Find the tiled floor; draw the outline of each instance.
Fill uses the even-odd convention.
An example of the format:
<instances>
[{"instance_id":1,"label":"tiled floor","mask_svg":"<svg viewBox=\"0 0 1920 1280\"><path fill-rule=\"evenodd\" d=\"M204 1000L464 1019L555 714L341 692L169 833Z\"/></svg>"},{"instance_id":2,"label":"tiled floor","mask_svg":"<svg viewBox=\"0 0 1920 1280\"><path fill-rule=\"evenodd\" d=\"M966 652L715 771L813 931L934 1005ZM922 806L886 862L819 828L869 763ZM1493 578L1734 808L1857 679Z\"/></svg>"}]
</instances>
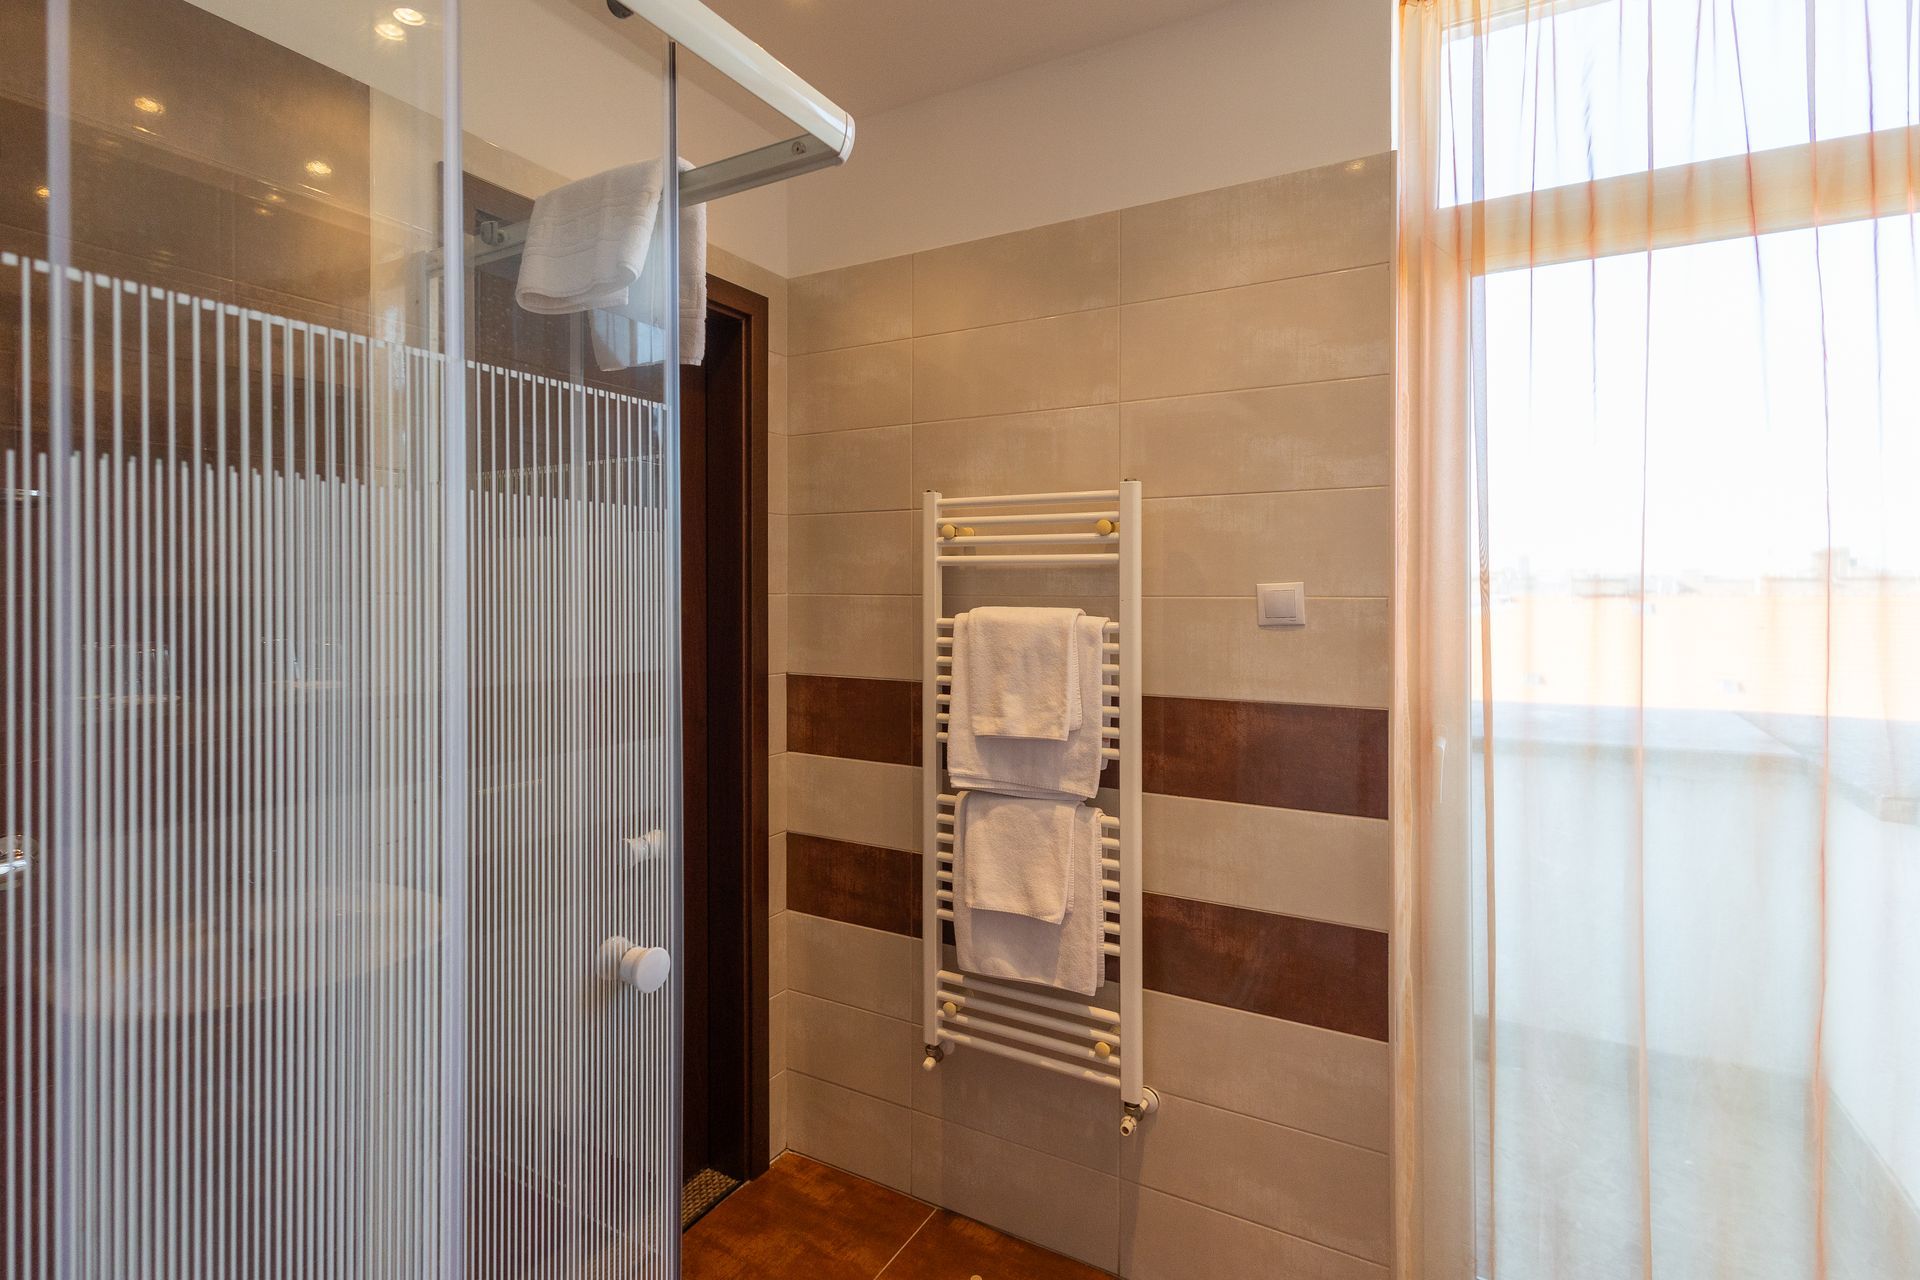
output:
<instances>
[{"instance_id":1,"label":"tiled floor","mask_svg":"<svg viewBox=\"0 0 1920 1280\"><path fill-rule=\"evenodd\" d=\"M881 1280L1109 1280L1106 1273L1003 1234L991 1228L791 1152L777 1159L768 1173L733 1194L686 1232L683 1248L683 1280Z\"/></svg>"}]
</instances>

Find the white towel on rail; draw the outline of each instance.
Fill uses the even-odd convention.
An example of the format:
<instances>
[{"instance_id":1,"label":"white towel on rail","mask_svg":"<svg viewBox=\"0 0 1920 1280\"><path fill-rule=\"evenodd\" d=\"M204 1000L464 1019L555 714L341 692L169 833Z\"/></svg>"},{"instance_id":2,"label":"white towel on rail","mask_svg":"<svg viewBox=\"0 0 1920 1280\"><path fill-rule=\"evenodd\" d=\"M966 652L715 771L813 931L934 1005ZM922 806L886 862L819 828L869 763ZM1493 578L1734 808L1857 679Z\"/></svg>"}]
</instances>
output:
<instances>
[{"instance_id":1,"label":"white towel on rail","mask_svg":"<svg viewBox=\"0 0 1920 1280\"><path fill-rule=\"evenodd\" d=\"M1101 811L1090 805L1074 805L1073 837L1069 846L1069 876L1062 920L1055 924L1021 915L969 907L964 887L970 874L964 839L955 840L953 909L958 962L962 970L984 976L1039 984L1092 996L1103 982L1106 905L1101 862Z\"/></svg>"},{"instance_id":2,"label":"white towel on rail","mask_svg":"<svg viewBox=\"0 0 1920 1280\"><path fill-rule=\"evenodd\" d=\"M947 768L953 787L1023 796L1092 798L1098 790L1102 763L1102 647L1106 618L1082 616L1075 619L1076 658L1082 721L1062 742L977 736L970 724L972 636L968 613L955 618L951 694L948 719Z\"/></svg>"},{"instance_id":3,"label":"white towel on rail","mask_svg":"<svg viewBox=\"0 0 1920 1280\"><path fill-rule=\"evenodd\" d=\"M1000 796L990 792L962 791L957 798L955 817L955 844L965 846L967 873L964 882L955 884L972 909L1019 915L1057 925L1064 915L1068 893L1072 850L1082 806L1078 801Z\"/></svg>"},{"instance_id":4,"label":"white towel on rail","mask_svg":"<svg viewBox=\"0 0 1920 1280\"><path fill-rule=\"evenodd\" d=\"M1063 741L1079 725L1081 710L1078 699L1075 625L1083 610L1047 607L980 607L969 612L971 652L970 727L977 736Z\"/></svg>"},{"instance_id":5,"label":"white towel on rail","mask_svg":"<svg viewBox=\"0 0 1920 1280\"><path fill-rule=\"evenodd\" d=\"M650 251L658 240L658 215L664 199L663 168L657 159L621 166L557 188L537 198L530 219L516 286L516 302L531 313L553 315L592 311L614 312L613 319L595 326L596 351L605 366L646 346L635 339L638 330L620 327L622 318L634 325L651 324L656 335L660 332L656 277L646 273ZM704 349L705 307L705 205L681 211L681 361L697 364ZM658 357L657 336L646 354ZM620 351L623 333L629 350Z\"/></svg>"}]
</instances>

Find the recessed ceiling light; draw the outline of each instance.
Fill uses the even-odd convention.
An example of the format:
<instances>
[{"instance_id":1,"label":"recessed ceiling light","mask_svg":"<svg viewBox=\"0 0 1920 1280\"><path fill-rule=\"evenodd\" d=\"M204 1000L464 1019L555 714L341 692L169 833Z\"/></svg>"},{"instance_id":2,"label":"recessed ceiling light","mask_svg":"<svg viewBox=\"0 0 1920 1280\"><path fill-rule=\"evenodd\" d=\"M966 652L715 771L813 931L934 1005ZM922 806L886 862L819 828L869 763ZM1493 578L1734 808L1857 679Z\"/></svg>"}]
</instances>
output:
<instances>
[{"instance_id":1,"label":"recessed ceiling light","mask_svg":"<svg viewBox=\"0 0 1920 1280\"><path fill-rule=\"evenodd\" d=\"M329 176L334 172L331 165L323 160L316 159L307 162L304 167L307 173L314 176L323 178Z\"/></svg>"},{"instance_id":2,"label":"recessed ceiling light","mask_svg":"<svg viewBox=\"0 0 1920 1280\"><path fill-rule=\"evenodd\" d=\"M156 116L164 114L165 110L164 104L149 96L142 95L134 98L133 103L135 109L145 114Z\"/></svg>"},{"instance_id":3,"label":"recessed ceiling light","mask_svg":"<svg viewBox=\"0 0 1920 1280\"><path fill-rule=\"evenodd\" d=\"M285 196L277 192L268 192L265 197L266 201L276 204L280 204L285 202Z\"/></svg>"},{"instance_id":4,"label":"recessed ceiling light","mask_svg":"<svg viewBox=\"0 0 1920 1280\"><path fill-rule=\"evenodd\" d=\"M425 13L410 7L397 7L392 12L392 16L401 23L407 26L416 27L424 25L427 20Z\"/></svg>"},{"instance_id":5,"label":"recessed ceiling light","mask_svg":"<svg viewBox=\"0 0 1920 1280\"><path fill-rule=\"evenodd\" d=\"M384 20L374 24L373 30L376 35L385 40L396 42L404 41L406 37L406 31L404 27L393 21Z\"/></svg>"}]
</instances>

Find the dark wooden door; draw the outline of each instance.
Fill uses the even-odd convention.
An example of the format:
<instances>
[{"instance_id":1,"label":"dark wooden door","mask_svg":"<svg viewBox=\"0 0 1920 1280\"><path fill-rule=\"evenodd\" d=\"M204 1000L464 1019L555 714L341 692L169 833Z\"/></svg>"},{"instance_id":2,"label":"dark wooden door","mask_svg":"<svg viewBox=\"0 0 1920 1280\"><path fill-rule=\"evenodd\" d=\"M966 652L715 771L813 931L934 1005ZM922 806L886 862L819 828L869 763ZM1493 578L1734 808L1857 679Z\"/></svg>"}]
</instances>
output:
<instances>
[{"instance_id":1,"label":"dark wooden door","mask_svg":"<svg viewBox=\"0 0 1920 1280\"><path fill-rule=\"evenodd\" d=\"M765 1169L767 1144L766 623L766 300L711 277L705 360L682 369L683 623L686 788L685 1097L683 1158L689 1176L710 1168L744 1180Z\"/></svg>"}]
</instances>

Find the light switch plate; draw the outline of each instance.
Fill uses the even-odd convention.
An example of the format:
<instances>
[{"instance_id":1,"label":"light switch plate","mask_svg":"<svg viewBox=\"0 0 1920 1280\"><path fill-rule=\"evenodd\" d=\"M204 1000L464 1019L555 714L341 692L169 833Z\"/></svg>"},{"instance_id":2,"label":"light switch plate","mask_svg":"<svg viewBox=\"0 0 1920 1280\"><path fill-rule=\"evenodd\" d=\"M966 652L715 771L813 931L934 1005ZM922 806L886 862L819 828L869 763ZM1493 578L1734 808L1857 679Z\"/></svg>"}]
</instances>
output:
<instances>
[{"instance_id":1,"label":"light switch plate","mask_svg":"<svg viewBox=\"0 0 1920 1280\"><path fill-rule=\"evenodd\" d=\"M1263 583L1257 585L1257 608L1258 624L1262 627L1297 627L1306 625L1304 583Z\"/></svg>"}]
</instances>

